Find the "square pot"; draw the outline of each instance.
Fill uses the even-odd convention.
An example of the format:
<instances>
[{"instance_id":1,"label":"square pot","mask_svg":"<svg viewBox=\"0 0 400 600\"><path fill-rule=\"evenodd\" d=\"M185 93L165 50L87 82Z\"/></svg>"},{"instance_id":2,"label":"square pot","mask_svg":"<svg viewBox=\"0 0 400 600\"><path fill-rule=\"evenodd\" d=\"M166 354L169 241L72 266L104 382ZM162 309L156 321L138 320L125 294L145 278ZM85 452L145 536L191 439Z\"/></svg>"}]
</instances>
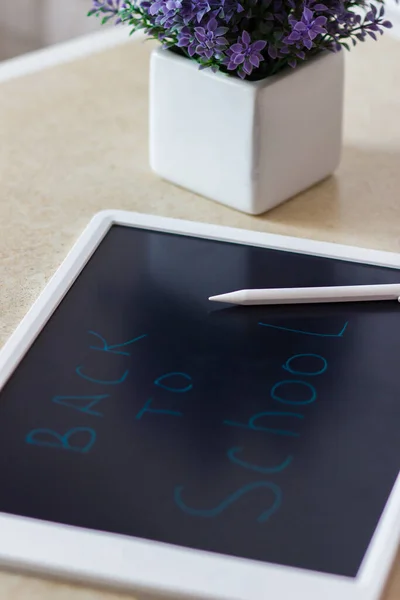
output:
<instances>
[{"instance_id":1,"label":"square pot","mask_svg":"<svg viewBox=\"0 0 400 600\"><path fill-rule=\"evenodd\" d=\"M208 198L246 213L257 215L273 208L333 173L339 164L342 142L343 93L344 81L344 52L333 53L323 52L294 69L288 68L278 74L254 83L208 70L200 71L196 62L170 51L159 48L152 52L150 74L150 165L160 177Z\"/></svg>"}]
</instances>

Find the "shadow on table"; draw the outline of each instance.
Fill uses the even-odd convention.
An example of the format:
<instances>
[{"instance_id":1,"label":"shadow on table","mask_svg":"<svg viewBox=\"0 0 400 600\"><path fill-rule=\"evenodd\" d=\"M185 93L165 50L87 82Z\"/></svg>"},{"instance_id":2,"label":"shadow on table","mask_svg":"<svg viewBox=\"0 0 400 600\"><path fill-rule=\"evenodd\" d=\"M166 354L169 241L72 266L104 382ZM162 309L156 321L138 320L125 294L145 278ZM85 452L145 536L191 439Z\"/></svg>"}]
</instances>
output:
<instances>
[{"instance_id":1,"label":"shadow on table","mask_svg":"<svg viewBox=\"0 0 400 600\"><path fill-rule=\"evenodd\" d=\"M344 146L340 164L335 174L259 218L284 227L286 233L292 228L294 235L324 234L320 236L327 239L338 237L336 233L353 235L359 233L362 237L374 239L374 235L384 235L386 231L393 238L400 219L400 203L399 199L400 177L400 139L397 148L374 148L368 149L348 145Z\"/></svg>"}]
</instances>

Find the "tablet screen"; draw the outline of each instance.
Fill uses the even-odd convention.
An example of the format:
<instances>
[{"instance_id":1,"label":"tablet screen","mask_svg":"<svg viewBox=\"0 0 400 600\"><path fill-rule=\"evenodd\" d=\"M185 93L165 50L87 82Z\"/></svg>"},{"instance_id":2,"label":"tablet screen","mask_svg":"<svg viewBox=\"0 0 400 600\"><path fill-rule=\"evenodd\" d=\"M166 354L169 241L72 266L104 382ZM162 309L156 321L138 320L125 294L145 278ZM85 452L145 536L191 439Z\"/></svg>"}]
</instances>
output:
<instances>
[{"instance_id":1,"label":"tablet screen","mask_svg":"<svg viewBox=\"0 0 400 600\"><path fill-rule=\"evenodd\" d=\"M398 282L399 271L319 257L113 225L0 393L0 510L8 513L292 567L355 577L398 474L400 463L400 316L398 303L369 303L280 307L231 307L209 303L208 296L245 288L371 284Z\"/></svg>"}]
</instances>

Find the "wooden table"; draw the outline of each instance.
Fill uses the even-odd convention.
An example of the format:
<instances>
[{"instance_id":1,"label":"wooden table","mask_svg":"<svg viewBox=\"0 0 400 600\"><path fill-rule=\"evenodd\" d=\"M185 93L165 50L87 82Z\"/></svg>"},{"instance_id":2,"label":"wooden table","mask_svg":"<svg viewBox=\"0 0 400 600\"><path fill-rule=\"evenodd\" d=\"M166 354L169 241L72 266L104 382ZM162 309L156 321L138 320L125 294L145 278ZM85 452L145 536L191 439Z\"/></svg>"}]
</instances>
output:
<instances>
[{"instance_id":1,"label":"wooden table","mask_svg":"<svg viewBox=\"0 0 400 600\"><path fill-rule=\"evenodd\" d=\"M148 62L151 44L136 40L129 42L124 30L100 34L0 66L0 310L0 344L4 343L58 266L93 214L102 209L117 208L329 241L400 252L400 41L388 36L361 45L347 55L345 133L342 163L335 176L261 217L246 216L161 181L149 170L147 155ZM0 599L5 600L115 600L126 596L0 571ZM400 553L383 599L398 600L400 596Z\"/></svg>"}]
</instances>

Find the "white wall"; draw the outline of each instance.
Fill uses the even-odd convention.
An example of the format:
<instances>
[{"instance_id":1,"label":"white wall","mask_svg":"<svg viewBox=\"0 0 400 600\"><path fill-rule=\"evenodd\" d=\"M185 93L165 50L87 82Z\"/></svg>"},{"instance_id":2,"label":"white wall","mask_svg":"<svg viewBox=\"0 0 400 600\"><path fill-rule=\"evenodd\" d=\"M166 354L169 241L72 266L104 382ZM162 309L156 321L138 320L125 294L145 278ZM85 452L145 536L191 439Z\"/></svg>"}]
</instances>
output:
<instances>
[{"instance_id":1,"label":"white wall","mask_svg":"<svg viewBox=\"0 0 400 600\"><path fill-rule=\"evenodd\" d=\"M93 17L89 18L85 15L91 7L91 0L0 0L0 30L17 36L22 39L37 41L40 45L48 45L62 41L96 30L100 28L99 20Z\"/></svg>"},{"instance_id":2,"label":"white wall","mask_svg":"<svg viewBox=\"0 0 400 600\"><path fill-rule=\"evenodd\" d=\"M392 22L394 30L393 33L397 36L395 37L400 37L400 2L396 2L395 0L388 0L386 4L386 18Z\"/></svg>"},{"instance_id":3,"label":"white wall","mask_svg":"<svg viewBox=\"0 0 400 600\"><path fill-rule=\"evenodd\" d=\"M0 9L0 24L2 28L15 32L16 34L25 35L31 37L37 37L40 27L41 15L43 8L44 0L12 0L2 2Z\"/></svg>"},{"instance_id":4,"label":"white wall","mask_svg":"<svg viewBox=\"0 0 400 600\"><path fill-rule=\"evenodd\" d=\"M61 2L60 0L41 0L45 5L45 10L43 10L42 33L44 43L49 44L55 43L99 29L100 25L99 20L94 17L88 18L87 13L91 7L91 0L69 0Z\"/></svg>"}]
</instances>

